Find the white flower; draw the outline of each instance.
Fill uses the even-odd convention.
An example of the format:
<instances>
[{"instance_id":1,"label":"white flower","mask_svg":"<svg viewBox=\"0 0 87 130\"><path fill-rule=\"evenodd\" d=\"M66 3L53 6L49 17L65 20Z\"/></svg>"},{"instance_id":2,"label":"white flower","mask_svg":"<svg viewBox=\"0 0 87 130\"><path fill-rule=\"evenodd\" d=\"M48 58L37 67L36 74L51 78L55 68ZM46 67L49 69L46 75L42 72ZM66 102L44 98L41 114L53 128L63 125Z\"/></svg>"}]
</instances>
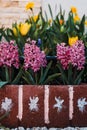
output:
<instances>
[{"instance_id":1,"label":"white flower","mask_svg":"<svg viewBox=\"0 0 87 130\"><path fill-rule=\"evenodd\" d=\"M55 103L53 107L55 108L59 108L56 110L60 112L62 110L63 106L64 100L63 101L60 97L56 98L58 97L55 97L56 105Z\"/></svg>"},{"instance_id":2,"label":"white flower","mask_svg":"<svg viewBox=\"0 0 87 130\"><path fill-rule=\"evenodd\" d=\"M9 111L8 112L11 110L12 106L12 99L10 99L6 97L4 98L6 99L2 102L1 107L1 109L7 111L5 112Z\"/></svg>"},{"instance_id":3,"label":"white flower","mask_svg":"<svg viewBox=\"0 0 87 130\"><path fill-rule=\"evenodd\" d=\"M85 105L87 105L86 98L80 98L79 100L78 98L77 105L78 107L81 112L85 111Z\"/></svg>"},{"instance_id":4,"label":"white flower","mask_svg":"<svg viewBox=\"0 0 87 130\"><path fill-rule=\"evenodd\" d=\"M38 104L37 104L39 100L39 98L37 97L30 98L32 97L28 98L30 99L29 108L31 111L38 111Z\"/></svg>"}]
</instances>

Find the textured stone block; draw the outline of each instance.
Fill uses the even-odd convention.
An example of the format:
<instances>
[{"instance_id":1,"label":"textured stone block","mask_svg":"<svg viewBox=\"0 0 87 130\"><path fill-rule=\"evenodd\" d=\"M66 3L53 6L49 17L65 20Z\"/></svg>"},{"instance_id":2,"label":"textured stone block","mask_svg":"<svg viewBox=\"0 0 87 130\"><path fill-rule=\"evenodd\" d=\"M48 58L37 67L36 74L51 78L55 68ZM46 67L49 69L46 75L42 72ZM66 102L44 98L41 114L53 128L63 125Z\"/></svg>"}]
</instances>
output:
<instances>
[{"instance_id":1,"label":"textured stone block","mask_svg":"<svg viewBox=\"0 0 87 130\"><path fill-rule=\"evenodd\" d=\"M0 121L1 124L8 127L17 127L18 125L18 120L17 116L18 112L18 86L16 86L10 85L12 86L7 85L7 86L1 89L0 90L0 117L1 117L5 114L7 109L8 109L9 113L8 116L7 116L1 120ZM2 106L3 103L3 108Z\"/></svg>"},{"instance_id":2,"label":"textured stone block","mask_svg":"<svg viewBox=\"0 0 87 130\"><path fill-rule=\"evenodd\" d=\"M87 85L82 85L74 87L74 94L73 103L74 109L73 113L72 126L85 126L83 127L87 126Z\"/></svg>"},{"instance_id":3,"label":"textured stone block","mask_svg":"<svg viewBox=\"0 0 87 130\"><path fill-rule=\"evenodd\" d=\"M31 86L24 86L23 89L23 117L21 122L21 126L27 127L40 126L44 126L44 90L43 86L33 86L29 85Z\"/></svg>"},{"instance_id":4,"label":"textured stone block","mask_svg":"<svg viewBox=\"0 0 87 130\"><path fill-rule=\"evenodd\" d=\"M69 125L69 97L68 86L63 86L65 87L61 86L49 86L50 95L49 98L49 118L50 122L48 126L52 127L55 126L53 127L58 127L60 128L65 127Z\"/></svg>"}]
</instances>

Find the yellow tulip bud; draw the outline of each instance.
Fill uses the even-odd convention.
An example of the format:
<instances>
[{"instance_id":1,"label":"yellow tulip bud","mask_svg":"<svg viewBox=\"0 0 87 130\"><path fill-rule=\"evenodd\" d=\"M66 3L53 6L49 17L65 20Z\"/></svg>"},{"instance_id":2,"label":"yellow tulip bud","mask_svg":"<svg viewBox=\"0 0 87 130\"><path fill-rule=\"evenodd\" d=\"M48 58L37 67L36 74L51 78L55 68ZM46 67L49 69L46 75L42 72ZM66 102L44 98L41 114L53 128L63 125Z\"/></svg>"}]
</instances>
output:
<instances>
[{"instance_id":1,"label":"yellow tulip bud","mask_svg":"<svg viewBox=\"0 0 87 130\"><path fill-rule=\"evenodd\" d=\"M15 36L18 36L19 26L20 25L15 25L17 26L12 27L13 32Z\"/></svg>"},{"instance_id":2,"label":"yellow tulip bud","mask_svg":"<svg viewBox=\"0 0 87 130\"><path fill-rule=\"evenodd\" d=\"M48 22L49 25L51 25L52 21L52 19L49 19Z\"/></svg>"},{"instance_id":3,"label":"yellow tulip bud","mask_svg":"<svg viewBox=\"0 0 87 130\"><path fill-rule=\"evenodd\" d=\"M80 21L80 17L77 15L75 15L74 20L75 23L79 21Z\"/></svg>"},{"instance_id":4,"label":"yellow tulip bud","mask_svg":"<svg viewBox=\"0 0 87 130\"><path fill-rule=\"evenodd\" d=\"M69 45L71 46L76 43L77 39L78 41L78 36L74 37L69 37Z\"/></svg>"},{"instance_id":5,"label":"yellow tulip bud","mask_svg":"<svg viewBox=\"0 0 87 130\"><path fill-rule=\"evenodd\" d=\"M64 22L61 18L59 22L60 24L61 26Z\"/></svg>"},{"instance_id":6,"label":"yellow tulip bud","mask_svg":"<svg viewBox=\"0 0 87 130\"><path fill-rule=\"evenodd\" d=\"M15 36L17 36L17 30L14 26L12 29Z\"/></svg>"},{"instance_id":7,"label":"yellow tulip bud","mask_svg":"<svg viewBox=\"0 0 87 130\"><path fill-rule=\"evenodd\" d=\"M87 26L87 21L85 21L85 25Z\"/></svg>"},{"instance_id":8,"label":"yellow tulip bud","mask_svg":"<svg viewBox=\"0 0 87 130\"><path fill-rule=\"evenodd\" d=\"M25 36L29 31L31 27L31 24L26 23L22 23L20 26L20 31L21 35Z\"/></svg>"},{"instance_id":9,"label":"yellow tulip bud","mask_svg":"<svg viewBox=\"0 0 87 130\"><path fill-rule=\"evenodd\" d=\"M75 14L76 12L77 14L77 10L76 7L71 7L71 12Z\"/></svg>"},{"instance_id":10,"label":"yellow tulip bud","mask_svg":"<svg viewBox=\"0 0 87 130\"><path fill-rule=\"evenodd\" d=\"M38 15L37 15L33 16L34 23L35 22L36 22L38 18Z\"/></svg>"}]
</instances>

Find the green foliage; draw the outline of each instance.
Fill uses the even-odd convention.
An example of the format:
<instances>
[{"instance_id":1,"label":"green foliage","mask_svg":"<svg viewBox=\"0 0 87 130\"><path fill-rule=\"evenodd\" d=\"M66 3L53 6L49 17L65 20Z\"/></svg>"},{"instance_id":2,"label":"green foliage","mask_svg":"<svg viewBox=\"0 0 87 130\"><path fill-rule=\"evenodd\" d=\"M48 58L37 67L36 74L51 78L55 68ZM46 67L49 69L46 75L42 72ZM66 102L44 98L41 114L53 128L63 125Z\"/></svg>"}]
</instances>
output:
<instances>
[{"instance_id":1,"label":"green foliage","mask_svg":"<svg viewBox=\"0 0 87 130\"><path fill-rule=\"evenodd\" d=\"M56 77L60 76L60 73L57 73L49 75L50 70L52 65L52 61L50 61L47 66L48 67L44 68L42 66L41 70L35 73L34 74L33 70L24 71L23 76L23 78L27 84L39 85L38 84L40 85L49 84L51 80L52 82Z\"/></svg>"},{"instance_id":2,"label":"green foliage","mask_svg":"<svg viewBox=\"0 0 87 130\"><path fill-rule=\"evenodd\" d=\"M86 18L85 14L81 19L77 19L75 22L75 18L77 15L77 13L74 13L70 10L66 19L65 14L65 10L63 10L61 6L59 7L60 9L58 13L55 18L54 18L52 10L50 5L48 5L49 10L51 18L50 20L48 16L47 17L47 12L45 12L45 18L43 15L42 8L40 8L40 11L35 21L32 7L32 11L31 9L32 16L30 16L24 22L17 23L13 23L11 28L7 28L1 27L0 30L0 40L1 42L3 38L4 39L7 41L15 40L15 44L17 44L19 51L20 57L24 58L23 57L24 53L24 44L30 40L36 40L36 43L40 48L42 50L46 53L47 56L52 56L56 55L56 45L61 43L63 42L67 44L65 45L69 45L69 38L75 37L77 36L79 40L83 40L85 47L86 64L84 68L84 70L80 71L76 70L76 68L72 68L71 64L66 72L61 66L60 63L55 62L55 63L54 67L52 62L50 62L48 63L46 68L43 68L42 66L41 70L36 73L34 73L30 68L28 71L24 71L23 67L17 70L18 69L4 67L0 67L0 86L2 86L8 83L11 84L19 84L23 83L32 84L52 84L50 83L59 84L79 84L82 82L87 82L87 56L87 35L85 23L86 19ZM38 39L42 40L40 45L38 45ZM23 60L20 64L23 66L24 62ZM57 64L57 69L56 67Z\"/></svg>"},{"instance_id":3,"label":"green foliage","mask_svg":"<svg viewBox=\"0 0 87 130\"><path fill-rule=\"evenodd\" d=\"M82 76L84 72L84 69L80 71L78 70L76 69L78 68L73 68L71 64L70 64L68 69L66 70L65 71L59 62L58 62L57 66L61 73L61 80L62 84L73 85L77 85L81 83L82 81Z\"/></svg>"},{"instance_id":4,"label":"green foliage","mask_svg":"<svg viewBox=\"0 0 87 130\"><path fill-rule=\"evenodd\" d=\"M0 30L0 42L4 36L4 31L5 31L4 27L1 27Z\"/></svg>"},{"instance_id":5,"label":"green foliage","mask_svg":"<svg viewBox=\"0 0 87 130\"><path fill-rule=\"evenodd\" d=\"M9 83L6 81L0 81L0 88L7 84Z\"/></svg>"},{"instance_id":6,"label":"green foliage","mask_svg":"<svg viewBox=\"0 0 87 130\"><path fill-rule=\"evenodd\" d=\"M22 73L22 68L18 69L19 70L12 68L14 67L9 68L7 67L4 67L0 68L0 74L1 72L0 79L0 87L2 87L7 84L20 84L21 83Z\"/></svg>"}]
</instances>

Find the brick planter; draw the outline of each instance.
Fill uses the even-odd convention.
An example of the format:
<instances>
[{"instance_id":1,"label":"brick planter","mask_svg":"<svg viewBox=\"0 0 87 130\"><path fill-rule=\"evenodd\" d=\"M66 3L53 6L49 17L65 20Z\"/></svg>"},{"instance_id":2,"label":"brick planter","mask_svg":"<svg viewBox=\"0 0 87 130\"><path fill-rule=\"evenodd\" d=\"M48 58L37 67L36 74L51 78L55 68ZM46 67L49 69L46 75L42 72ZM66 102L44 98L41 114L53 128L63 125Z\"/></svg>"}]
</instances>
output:
<instances>
[{"instance_id":1,"label":"brick planter","mask_svg":"<svg viewBox=\"0 0 87 130\"><path fill-rule=\"evenodd\" d=\"M0 117L5 114L7 109L9 111L9 115L2 120L0 122L3 125L9 127L13 127L24 126L25 128L28 127L40 127L44 126L51 127L66 127L71 125L74 126L87 126L87 85L73 86L53 86L55 85L49 86L48 85L42 86L22 85L16 86L18 85L8 85L0 89Z\"/></svg>"}]
</instances>

